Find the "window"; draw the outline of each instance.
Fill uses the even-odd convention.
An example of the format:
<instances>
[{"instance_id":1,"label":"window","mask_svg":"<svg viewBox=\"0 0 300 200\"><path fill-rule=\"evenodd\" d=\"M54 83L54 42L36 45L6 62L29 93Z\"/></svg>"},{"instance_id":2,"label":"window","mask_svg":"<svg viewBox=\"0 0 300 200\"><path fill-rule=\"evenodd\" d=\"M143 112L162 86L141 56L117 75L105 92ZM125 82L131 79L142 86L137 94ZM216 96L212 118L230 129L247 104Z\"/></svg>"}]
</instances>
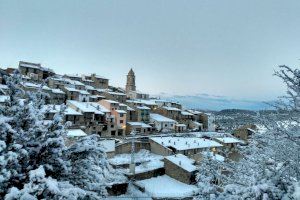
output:
<instances>
[{"instance_id":1,"label":"window","mask_svg":"<svg viewBox=\"0 0 300 200\"><path fill-rule=\"evenodd\" d=\"M125 115L122 113L120 113L120 117L123 117Z\"/></svg>"},{"instance_id":2,"label":"window","mask_svg":"<svg viewBox=\"0 0 300 200\"><path fill-rule=\"evenodd\" d=\"M167 124L165 124L165 127L167 127Z\"/></svg>"},{"instance_id":3,"label":"window","mask_svg":"<svg viewBox=\"0 0 300 200\"><path fill-rule=\"evenodd\" d=\"M121 125L124 121L125 120L120 120Z\"/></svg>"}]
</instances>

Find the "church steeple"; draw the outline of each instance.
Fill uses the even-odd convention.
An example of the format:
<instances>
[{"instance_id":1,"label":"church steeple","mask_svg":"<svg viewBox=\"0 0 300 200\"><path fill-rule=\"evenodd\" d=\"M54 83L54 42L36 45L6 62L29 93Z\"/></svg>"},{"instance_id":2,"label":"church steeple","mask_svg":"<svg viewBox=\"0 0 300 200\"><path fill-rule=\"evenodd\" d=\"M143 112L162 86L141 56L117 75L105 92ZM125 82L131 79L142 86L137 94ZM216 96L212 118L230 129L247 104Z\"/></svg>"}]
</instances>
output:
<instances>
[{"instance_id":1,"label":"church steeple","mask_svg":"<svg viewBox=\"0 0 300 200\"><path fill-rule=\"evenodd\" d=\"M127 93L131 91L136 91L135 78L135 74L133 70L131 69L133 68L131 68L127 76L126 90L126 94Z\"/></svg>"}]
</instances>

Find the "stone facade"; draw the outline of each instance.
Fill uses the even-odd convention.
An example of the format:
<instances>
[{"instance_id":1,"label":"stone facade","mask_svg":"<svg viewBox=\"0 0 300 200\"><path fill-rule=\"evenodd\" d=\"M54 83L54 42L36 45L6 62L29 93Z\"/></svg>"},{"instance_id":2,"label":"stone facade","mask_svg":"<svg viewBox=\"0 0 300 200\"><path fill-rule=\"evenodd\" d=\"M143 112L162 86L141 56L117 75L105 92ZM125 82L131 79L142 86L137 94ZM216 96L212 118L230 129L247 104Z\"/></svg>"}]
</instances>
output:
<instances>
[{"instance_id":1,"label":"stone facade","mask_svg":"<svg viewBox=\"0 0 300 200\"><path fill-rule=\"evenodd\" d=\"M173 163L165 158L164 159L164 163L165 171L166 175L167 175L179 181L187 184L191 184L195 183L195 179L196 175L195 172L189 172L185 170L181 167Z\"/></svg>"}]
</instances>

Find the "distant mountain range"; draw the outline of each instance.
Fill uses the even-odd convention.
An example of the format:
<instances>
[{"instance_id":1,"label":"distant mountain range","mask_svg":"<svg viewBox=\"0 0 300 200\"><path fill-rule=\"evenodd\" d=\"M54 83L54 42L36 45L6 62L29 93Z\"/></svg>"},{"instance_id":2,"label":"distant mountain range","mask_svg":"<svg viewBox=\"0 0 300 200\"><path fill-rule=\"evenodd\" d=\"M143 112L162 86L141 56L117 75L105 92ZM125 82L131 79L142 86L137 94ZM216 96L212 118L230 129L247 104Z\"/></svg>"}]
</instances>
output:
<instances>
[{"instance_id":1,"label":"distant mountain range","mask_svg":"<svg viewBox=\"0 0 300 200\"><path fill-rule=\"evenodd\" d=\"M266 102L254 101L248 100L244 100L232 99L227 97L221 96L217 96L206 94L186 95L188 96L178 95L172 95L164 93L161 93L157 95L153 95L156 97L161 97L159 98L170 100L181 103L184 107L192 109L210 110L214 111L218 111L226 109L236 109L251 110L255 111L259 110L272 109Z\"/></svg>"}]
</instances>

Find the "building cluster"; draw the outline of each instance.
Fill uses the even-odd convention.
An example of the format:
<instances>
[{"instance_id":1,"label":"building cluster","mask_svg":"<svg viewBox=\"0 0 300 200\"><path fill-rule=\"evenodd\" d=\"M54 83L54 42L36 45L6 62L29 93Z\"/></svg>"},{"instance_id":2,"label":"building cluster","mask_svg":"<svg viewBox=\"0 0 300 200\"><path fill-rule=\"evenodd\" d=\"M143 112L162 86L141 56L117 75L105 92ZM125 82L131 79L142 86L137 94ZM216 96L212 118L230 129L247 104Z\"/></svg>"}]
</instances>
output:
<instances>
[{"instance_id":1,"label":"building cluster","mask_svg":"<svg viewBox=\"0 0 300 200\"><path fill-rule=\"evenodd\" d=\"M114 87L109 84L109 79L96 74L83 75L73 74L67 74L63 75L57 74L51 69L44 67L40 64L20 61L18 69L22 76L23 81L22 86L25 91L34 91L41 90L46 94L47 120L51 120L56 112L60 110L61 105L66 105L65 121L71 122L71 128L81 129L88 134L97 134L103 137L124 137L134 131L138 134L145 135L153 134L163 132L178 132L207 130L214 131L214 119L212 115L194 110L184 110L180 103L159 99L150 98L148 94L143 93L136 90L135 78L135 74L131 68L127 76L127 81L125 89L118 87ZM2 92L1 97L2 103L5 99L5 91L7 87L5 84L4 75L11 75L15 70L13 67L0 71L1 79L1 83L0 87Z\"/></svg>"},{"instance_id":2,"label":"building cluster","mask_svg":"<svg viewBox=\"0 0 300 200\"><path fill-rule=\"evenodd\" d=\"M246 144L246 140L255 132L255 127L244 127L236 131L234 135L215 132L214 115L190 109L184 109L180 103L151 97L147 94L137 91L135 81L135 74L133 70L129 71L125 88L111 86L108 78L95 74L84 75L72 74L61 75L48 68L44 67L40 64L20 61L18 69L22 77L22 88L27 92L42 90L46 95L46 103L43 108L45 112L45 123L53 119L56 113L64 112L64 121L70 125L67 131L68 144L80 137L95 133L103 139L102 143L112 166L121 169L130 179L137 180L133 183L139 190L151 193L153 197L162 198L176 198L168 196L177 185L184 196L188 192L195 193L196 166L201 163L204 154L210 154L212 159L225 163L228 159L237 160L241 157L235 149L238 144ZM9 98L6 94L8 90L4 77L13 74L16 69L12 68L0 69L0 104L4 102ZM159 189L160 193L156 194L154 190L158 182L164 182L167 187ZM127 190L118 188L115 192ZM130 155L135 152L135 156Z\"/></svg>"}]
</instances>

